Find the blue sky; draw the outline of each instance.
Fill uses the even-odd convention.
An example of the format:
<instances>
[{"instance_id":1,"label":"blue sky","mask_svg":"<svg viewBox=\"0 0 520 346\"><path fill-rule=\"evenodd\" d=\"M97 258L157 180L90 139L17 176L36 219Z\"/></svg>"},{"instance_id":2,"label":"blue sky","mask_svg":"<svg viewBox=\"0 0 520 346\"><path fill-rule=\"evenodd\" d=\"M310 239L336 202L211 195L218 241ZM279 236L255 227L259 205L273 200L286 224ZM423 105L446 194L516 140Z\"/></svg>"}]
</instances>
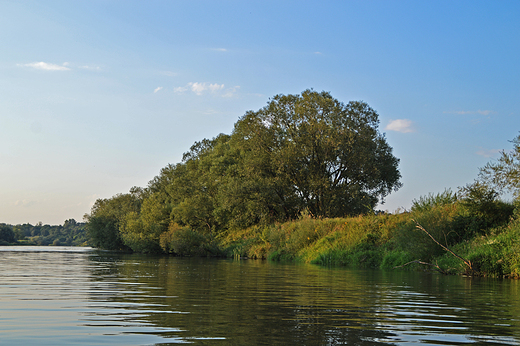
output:
<instances>
[{"instance_id":1,"label":"blue sky","mask_svg":"<svg viewBox=\"0 0 520 346\"><path fill-rule=\"evenodd\" d=\"M482 166L497 156L499 150L509 150L520 129L520 1L110 1L4 1L0 2L0 187L0 222L62 224L67 218L81 220L96 199L127 192L133 186L145 186L167 163L176 163L195 141L231 132L234 124L247 110L259 110L275 94L297 94L308 88L329 92L340 101L363 100L380 114L380 128L399 159L404 187L390 195L381 209L409 208L414 198L471 183Z\"/></svg>"}]
</instances>

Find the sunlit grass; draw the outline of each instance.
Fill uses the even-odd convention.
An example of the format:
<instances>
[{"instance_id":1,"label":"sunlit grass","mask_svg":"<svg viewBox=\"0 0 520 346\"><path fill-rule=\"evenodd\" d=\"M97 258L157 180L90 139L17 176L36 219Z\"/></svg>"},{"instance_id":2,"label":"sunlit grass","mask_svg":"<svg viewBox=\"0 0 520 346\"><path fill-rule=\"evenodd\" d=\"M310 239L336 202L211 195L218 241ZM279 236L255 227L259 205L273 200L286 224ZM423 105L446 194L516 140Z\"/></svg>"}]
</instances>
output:
<instances>
[{"instance_id":1,"label":"sunlit grass","mask_svg":"<svg viewBox=\"0 0 520 346\"><path fill-rule=\"evenodd\" d=\"M408 270L429 269L421 264L407 264L413 261L419 261L437 265L445 272L476 275L520 277L520 222L517 217L504 225L491 228L482 228L483 223L468 213L461 203L449 203L429 204L423 208L418 208L414 211L392 214L368 215L344 218L326 219L316 219L306 216L290 222L267 225L259 225L245 229L229 231L218 239L221 247L228 257L252 258L309 263L331 266L341 265L362 268L371 268L393 269L397 267ZM473 270L470 274L466 265L458 258L447 252L417 227L416 221L438 241L473 263Z\"/></svg>"}]
</instances>

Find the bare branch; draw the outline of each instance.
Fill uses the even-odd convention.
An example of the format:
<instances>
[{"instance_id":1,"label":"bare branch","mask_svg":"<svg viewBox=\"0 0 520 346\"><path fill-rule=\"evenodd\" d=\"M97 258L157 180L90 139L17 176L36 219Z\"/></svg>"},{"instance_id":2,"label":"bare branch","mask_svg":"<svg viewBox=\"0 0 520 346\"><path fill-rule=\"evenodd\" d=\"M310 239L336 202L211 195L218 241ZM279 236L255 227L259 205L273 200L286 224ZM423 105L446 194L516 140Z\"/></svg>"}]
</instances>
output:
<instances>
[{"instance_id":1,"label":"bare branch","mask_svg":"<svg viewBox=\"0 0 520 346\"><path fill-rule=\"evenodd\" d=\"M415 263L431 266L435 267L440 273L447 275L448 273L442 269L436 264L433 264L425 262L418 260L414 260L402 265L393 267L393 269L400 268L401 268L410 264Z\"/></svg>"},{"instance_id":2,"label":"bare branch","mask_svg":"<svg viewBox=\"0 0 520 346\"><path fill-rule=\"evenodd\" d=\"M440 246L446 251L447 251L453 255L457 258L461 260L467 265L470 270L472 270L472 265L470 261L463 258L455 253L450 249L440 243L427 231L414 219L411 220L416 223L416 227L424 232L436 243Z\"/></svg>"}]
</instances>

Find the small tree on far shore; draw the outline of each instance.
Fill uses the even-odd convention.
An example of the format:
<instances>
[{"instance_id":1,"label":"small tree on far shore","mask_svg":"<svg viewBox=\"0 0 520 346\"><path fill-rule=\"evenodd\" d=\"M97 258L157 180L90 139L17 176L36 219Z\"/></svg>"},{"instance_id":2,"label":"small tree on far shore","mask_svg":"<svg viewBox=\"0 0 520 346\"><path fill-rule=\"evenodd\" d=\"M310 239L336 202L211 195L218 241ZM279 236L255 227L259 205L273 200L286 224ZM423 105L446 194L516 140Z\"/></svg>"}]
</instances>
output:
<instances>
[{"instance_id":1,"label":"small tree on far shore","mask_svg":"<svg viewBox=\"0 0 520 346\"><path fill-rule=\"evenodd\" d=\"M10 226L5 224L0 224L0 242L12 243L16 242L15 236L14 232Z\"/></svg>"}]
</instances>

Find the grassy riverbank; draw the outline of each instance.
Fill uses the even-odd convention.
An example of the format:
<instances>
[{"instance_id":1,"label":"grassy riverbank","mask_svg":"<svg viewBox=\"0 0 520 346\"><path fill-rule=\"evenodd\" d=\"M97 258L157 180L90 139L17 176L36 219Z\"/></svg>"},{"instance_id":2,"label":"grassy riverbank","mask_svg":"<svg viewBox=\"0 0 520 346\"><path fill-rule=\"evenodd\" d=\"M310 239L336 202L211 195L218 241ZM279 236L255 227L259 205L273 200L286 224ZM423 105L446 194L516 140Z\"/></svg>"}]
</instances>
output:
<instances>
[{"instance_id":1,"label":"grassy riverbank","mask_svg":"<svg viewBox=\"0 0 520 346\"><path fill-rule=\"evenodd\" d=\"M403 270L437 270L444 273L494 277L520 277L520 210L518 203L507 203L497 199L497 194L477 184L455 194L448 190L436 195L430 195L414 200L411 210L393 213L376 213L344 218L314 218L305 213L295 220L277 223L265 223L243 228L230 228L216 232L198 230L186 225L182 226L172 222L156 233L139 233L128 243L136 245L131 250L135 252L152 253L165 253L178 256L209 256L251 258L310 263L321 265L391 269L399 267ZM124 228L121 233L123 242L128 241Z\"/></svg>"},{"instance_id":2,"label":"grassy riverbank","mask_svg":"<svg viewBox=\"0 0 520 346\"><path fill-rule=\"evenodd\" d=\"M241 231L229 232L219 240L219 246L228 256L232 256L312 263L323 265L338 265L390 269L400 266L404 269L417 270L440 270L446 273L499 277L520 277L520 220L513 212L513 206L507 203L497 202L494 210L488 210L495 214L495 220L471 210L459 200L449 204L418 208L410 212L321 220L303 216L300 220L267 226L256 226ZM471 264L471 267L438 245L424 232L417 228L417 223L424 227L434 238ZM420 261L431 265L421 264L411 261Z\"/></svg>"}]
</instances>

